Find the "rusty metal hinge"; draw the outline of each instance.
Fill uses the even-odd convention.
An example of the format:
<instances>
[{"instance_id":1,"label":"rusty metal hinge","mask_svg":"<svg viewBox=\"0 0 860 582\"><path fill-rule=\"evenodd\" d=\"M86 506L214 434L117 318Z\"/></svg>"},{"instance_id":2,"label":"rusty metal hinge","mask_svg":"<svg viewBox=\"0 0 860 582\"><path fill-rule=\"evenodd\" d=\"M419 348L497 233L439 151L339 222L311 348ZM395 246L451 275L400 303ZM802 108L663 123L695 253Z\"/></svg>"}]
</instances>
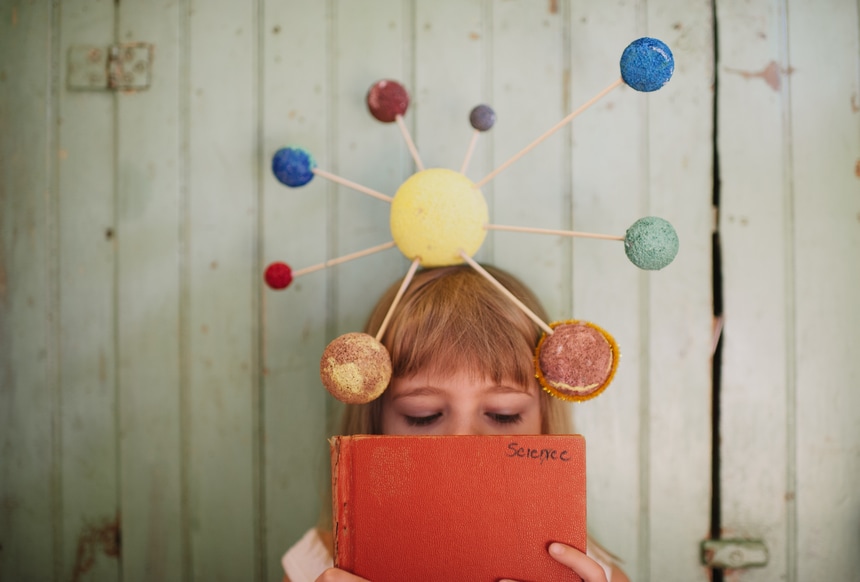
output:
<instances>
[{"instance_id":1,"label":"rusty metal hinge","mask_svg":"<svg viewBox=\"0 0 860 582\"><path fill-rule=\"evenodd\" d=\"M68 54L67 85L69 89L89 91L98 90L109 90L132 91L149 89L151 81L151 69L153 53L153 44L136 42L134 43L116 44L105 47L89 45L77 45L70 47Z\"/></svg>"},{"instance_id":2,"label":"rusty metal hinge","mask_svg":"<svg viewBox=\"0 0 860 582\"><path fill-rule=\"evenodd\" d=\"M750 539L714 539L702 541L702 563L709 568L735 569L767 566L769 556L766 546L762 540Z\"/></svg>"}]
</instances>

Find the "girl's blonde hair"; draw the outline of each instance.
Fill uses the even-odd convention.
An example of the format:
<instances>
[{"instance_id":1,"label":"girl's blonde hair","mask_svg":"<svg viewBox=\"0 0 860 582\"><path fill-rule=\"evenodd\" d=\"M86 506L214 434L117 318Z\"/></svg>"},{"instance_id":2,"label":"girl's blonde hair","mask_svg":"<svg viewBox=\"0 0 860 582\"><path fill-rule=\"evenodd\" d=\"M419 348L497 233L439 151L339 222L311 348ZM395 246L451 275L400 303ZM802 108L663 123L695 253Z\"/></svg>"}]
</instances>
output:
<instances>
[{"instance_id":1,"label":"girl's blonde hair","mask_svg":"<svg viewBox=\"0 0 860 582\"><path fill-rule=\"evenodd\" d=\"M570 417L565 403L540 390L535 376L534 351L542 331L519 307L470 266L459 265L418 270L394 311L381 341L391 354L393 377L409 377L420 371L442 375L458 370L471 370L477 378L489 378L496 382L511 381L523 386L535 385L540 391L541 429L544 434L572 432ZM381 434L381 411L383 398L367 404L345 406L341 419L340 434ZM484 266L494 278L545 322L546 314L533 292L514 276L498 268ZM373 310L365 329L366 333L376 336L402 282L397 282L385 292Z\"/></svg>"}]
</instances>

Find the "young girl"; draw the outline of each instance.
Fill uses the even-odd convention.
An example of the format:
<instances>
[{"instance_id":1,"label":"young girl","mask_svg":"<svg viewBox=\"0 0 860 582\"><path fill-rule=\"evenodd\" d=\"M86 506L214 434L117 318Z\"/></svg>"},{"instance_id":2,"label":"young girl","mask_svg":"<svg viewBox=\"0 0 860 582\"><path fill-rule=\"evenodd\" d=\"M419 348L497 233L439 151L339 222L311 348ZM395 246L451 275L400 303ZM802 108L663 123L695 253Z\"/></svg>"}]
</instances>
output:
<instances>
[{"instance_id":1,"label":"young girl","mask_svg":"<svg viewBox=\"0 0 860 582\"><path fill-rule=\"evenodd\" d=\"M444 435L475 434L547 434L572 432L569 411L564 402L542 391L535 377L533 354L542 331L517 306L470 266L461 265L421 270L417 272L394 311L381 341L390 352L393 371L390 385L380 398L366 405L347 405L342 418L341 434L419 434ZM285 582L358 582L364 579L332 567L332 535L329 526L312 529L284 555ZM610 554L589 539L587 555L560 543L550 544L549 554L588 582L628 582L627 576L616 566ZM544 311L532 292L513 276L495 268L487 267L491 274L539 317L547 322ZM375 336L399 288L398 282L382 296L371 316L365 331Z\"/></svg>"}]
</instances>

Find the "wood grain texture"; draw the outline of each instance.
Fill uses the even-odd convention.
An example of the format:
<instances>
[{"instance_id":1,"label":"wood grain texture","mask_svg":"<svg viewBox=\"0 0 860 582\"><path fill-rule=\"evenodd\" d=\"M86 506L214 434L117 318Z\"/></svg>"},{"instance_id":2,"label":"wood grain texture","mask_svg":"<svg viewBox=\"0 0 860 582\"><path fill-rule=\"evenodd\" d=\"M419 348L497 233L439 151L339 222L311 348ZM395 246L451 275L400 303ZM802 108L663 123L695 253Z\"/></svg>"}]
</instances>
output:
<instances>
[{"instance_id":1,"label":"wood grain texture","mask_svg":"<svg viewBox=\"0 0 860 582\"><path fill-rule=\"evenodd\" d=\"M719 230L722 242L725 325L723 344L721 450L723 536L765 539L770 557L768 567L742 572L744 580L770 580L787 578L787 513L794 503L786 497L788 453L787 394L792 356L789 349L792 282L787 268L792 264L790 239L791 201L790 180L786 173L791 132L786 122L787 94L773 89L762 77L753 76L771 64L786 69L782 45L786 42L778 4L759 3L752 5L726 4L718 7L719 37L719 78L718 114L721 193Z\"/></svg>"},{"instance_id":2,"label":"wood grain texture","mask_svg":"<svg viewBox=\"0 0 860 582\"><path fill-rule=\"evenodd\" d=\"M493 141L493 169L505 162L567 115L569 107L565 85L567 77L567 24L562 12L552 13L547 7L525 2L493 2L492 7L492 99L499 119L491 134ZM568 154L571 127L558 131L497 176L484 188L491 202L490 220L495 223L556 229L570 229L570 186ZM552 320L568 319L572 241L568 238L515 233L494 232L487 261L513 273L535 290Z\"/></svg>"},{"instance_id":3,"label":"wood grain texture","mask_svg":"<svg viewBox=\"0 0 860 582\"><path fill-rule=\"evenodd\" d=\"M180 5L172 2L153 3L128 1L117 6L118 36L125 41L147 42L154 46L153 81L146 91L116 93L116 131L117 206L116 227L117 359L118 398L120 507L122 518L122 580L180 579L183 574L183 556L188 549L184 543L183 517L181 422L183 389L181 325L183 252L187 241L182 240L184 212L187 201L184 180L188 159L182 146L187 112L178 104L184 81L181 75L184 23Z\"/></svg>"},{"instance_id":4,"label":"wood grain texture","mask_svg":"<svg viewBox=\"0 0 860 582\"><path fill-rule=\"evenodd\" d=\"M860 85L860 25L857 2L831 1L826 11L815 2L791 0L787 3L788 27L788 75L783 78L790 98L791 156L790 161L794 217L795 351L793 355L796 406L794 428L796 512L796 541L796 580L815 578L850 579L860 571L860 557L855 550L860 544L860 500L854 489L860 478L860 399L854 389L860 379L860 361L855 354L860 341L860 303L855 292L860 286L860 208L860 117L857 104Z\"/></svg>"},{"instance_id":5,"label":"wood grain texture","mask_svg":"<svg viewBox=\"0 0 860 582\"><path fill-rule=\"evenodd\" d=\"M726 534L763 538L771 558L766 568L735 573L735 580L851 579L859 568L856 553L847 549L858 544L857 505L846 484L857 482L858 418L847 387L856 383L858 369L849 347L857 343L858 307L850 292L858 284L858 208L856 162L860 148L856 105L858 23L857 6L847 2L829 2L827 10L807 2L775 2L745 6L726 4L719 11L721 52L719 118L723 187L721 230L724 240L726 308L723 409L723 523Z\"/></svg>"},{"instance_id":6,"label":"wood grain texture","mask_svg":"<svg viewBox=\"0 0 860 582\"><path fill-rule=\"evenodd\" d=\"M59 168L58 215L60 304L59 309L59 387L61 398L62 511L59 516L63 538L62 576L69 579L118 577L117 545L111 541L119 519L118 444L116 357L117 312L115 278L116 242L110 233L116 228L115 97L109 92L75 92L62 90L59 102ZM114 5L87 0L61 12L60 29L61 56L73 45L107 46L114 40ZM65 68L61 72L65 89Z\"/></svg>"},{"instance_id":7,"label":"wood grain texture","mask_svg":"<svg viewBox=\"0 0 860 582\"><path fill-rule=\"evenodd\" d=\"M333 88L331 115L335 128L328 137L336 174L390 196L414 170L413 160L395 123L380 123L368 113L366 95L371 86L379 80L388 79L401 83L410 93L414 93L412 52L413 22L412 3L401 0L374 0L362 3L338 2L333 5ZM329 316L328 341L343 333L362 329L375 301L387 287L406 274L409 262L396 250L391 250L341 265L329 273L332 292ZM390 207L387 203L339 186L333 192L333 206L328 212L329 259L391 241L389 222ZM415 141L415 94L404 118L407 128Z\"/></svg>"},{"instance_id":8,"label":"wood grain texture","mask_svg":"<svg viewBox=\"0 0 860 582\"><path fill-rule=\"evenodd\" d=\"M647 279L648 333L641 336L640 345L649 355L649 407L647 419L651 424L648 445L651 451L650 490L651 553L649 575L652 580L679 578L686 580L707 580L710 574L701 566L699 546L688 541L698 539L709 526L710 491L711 387L710 354L713 316L711 277L712 182L711 173L712 101L713 55L710 41L711 9L709 2L681 2L668 0L647 2L647 35L663 39L672 47L677 63L673 79L648 101L649 129L649 196L647 213L665 217L676 226L679 238L684 241L684 251L666 271L643 273ZM670 448L661 445L676 440Z\"/></svg>"},{"instance_id":9,"label":"wood grain texture","mask_svg":"<svg viewBox=\"0 0 860 582\"><path fill-rule=\"evenodd\" d=\"M319 359L328 341L328 310L330 294L330 270L297 278L285 291L275 292L262 285L260 277L262 307L260 317L262 375L264 402L265 515L265 579L276 579L281 570L280 557L316 521L327 495L326 404L328 397L319 380ZM298 269L329 259L328 212L334 185L318 176L304 187L291 189L276 181L271 171L271 155L281 147L297 144L312 153L321 168L333 169L329 134L331 126L332 16L328 3L297 0L288 2L275 1L264 3L265 20L260 33L263 41L262 150L259 154L262 195L262 215L260 241L264 265L280 259Z\"/></svg>"},{"instance_id":10,"label":"wood grain texture","mask_svg":"<svg viewBox=\"0 0 860 582\"><path fill-rule=\"evenodd\" d=\"M624 257L623 248L586 241L574 243L574 307L616 334L623 352L618 377L604 396L576 409L577 428L590 436L591 455L612 460L588 475L594 513L606 515L596 523L598 540L619 537L626 570L639 579L706 579L695 545L688 542L706 529L709 500L709 457L710 375L707 355L711 314L709 278L710 182L710 87L712 55L708 43L710 15L705 3L678 5L649 1L622 13L620 20L612 6L577 5L572 16L576 53L573 71L584 71L572 88L581 101L612 80L595 74L617 73L620 51L635 38L647 35L663 39L673 51L676 63L675 76L662 90L646 96L623 87L578 121L573 153L575 229L623 233L640 215L658 215L670 221L678 232L682 249L674 263L661 272L640 272ZM591 48L599 38L601 45L616 41L601 54ZM683 439L669 448L658 445L678 438ZM624 464L626 478L618 479L618 466ZM672 550L674 560L664 558Z\"/></svg>"},{"instance_id":11,"label":"wood grain texture","mask_svg":"<svg viewBox=\"0 0 860 582\"><path fill-rule=\"evenodd\" d=\"M210 2L194 6L189 15L188 213L186 231L188 303L187 326L188 403L183 420L188 436L187 462L190 542L192 578L202 580L233 580L259 576L257 497L259 493L257 346L256 333L259 266L256 256L258 208L258 185L257 42L259 26L255 4Z\"/></svg>"},{"instance_id":12,"label":"wood grain texture","mask_svg":"<svg viewBox=\"0 0 860 582\"><path fill-rule=\"evenodd\" d=\"M650 467L649 450L644 455L638 444L649 419L640 417L640 407L646 404L648 395L640 376L647 369L648 357L639 350L640 334L648 326L640 311L640 300L646 280L624 254L623 243L611 241L577 240L573 242L573 294L570 313L575 317L591 321L612 333L619 345L621 357L616 378L600 397L574 408L575 428L586 436L590 461L588 477L589 503L589 527L593 536L624 560L623 570L634 579L641 578L647 567L650 537L640 534L649 524L647 491L642 474ZM615 90L573 122L571 169L573 193L572 216L574 230L623 235L627 228L644 212L649 190L647 168L647 98L624 86ZM571 8L570 89L573 108L591 98L620 75L618 60L626 44L644 33L636 7L621 11L607 3L573 2ZM672 276L672 266L654 276ZM658 93L654 99L662 103L664 97ZM618 479L619 469L626 477Z\"/></svg>"},{"instance_id":13,"label":"wood grain texture","mask_svg":"<svg viewBox=\"0 0 860 582\"><path fill-rule=\"evenodd\" d=\"M0 55L5 55L0 66L0 156L0 459L0 580L50 580L58 571L61 562L58 520L52 519L62 507L59 492L60 458L55 446L60 411L55 383L58 370L56 272L57 251L54 224L56 217L56 131L54 60L56 56L55 25L49 5L42 3L10 7L0 17Z\"/></svg>"}]
</instances>

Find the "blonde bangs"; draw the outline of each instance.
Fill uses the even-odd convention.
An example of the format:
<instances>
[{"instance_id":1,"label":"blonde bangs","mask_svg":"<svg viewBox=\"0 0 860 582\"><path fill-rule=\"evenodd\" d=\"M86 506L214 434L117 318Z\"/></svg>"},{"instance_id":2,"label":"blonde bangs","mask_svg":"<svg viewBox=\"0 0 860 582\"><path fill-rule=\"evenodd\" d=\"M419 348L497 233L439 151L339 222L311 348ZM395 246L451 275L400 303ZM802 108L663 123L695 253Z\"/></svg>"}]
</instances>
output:
<instances>
[{"instance_id":1,"label":"blonde bangs","mask_svg":"<svg viewBox=\"0 0 860 582\"><path fill-rule=\"evenodd\" d=\"M401 300L382 339L391 354L394 377L409 377L421 370L444 375L458 369L466 369L497 382L510 381L526 387L534 381L533 351L540 334L539 328L518 308L477 272L465 265L421 271L417 274ZM536 301L528 291L503 272L493 269L493 274L521 300L536 305ZM384 316L397 290L397 285L388 292L392 299L383 301L384 309L378 309L370 323Z\"/></svg>"},{"instance_id":2,"label":"blonde bangs","mask_svg":"<svg viewBox=\"0 0 860 582\"><path fill-rule=\"evenodd\" d=\"M469 370L477 378L487 378L499 383L510 382L524 387L533 386L539 391L543 433L568 433L572 431L569 406L540 389L535 375L534 351L541 334L540 328L518 307L480 274L467 265L419 270L401 298L381 339L391 356L394 377L410 377L421 371L444 377L459 370ZM365 405L347 405L342 416L341 434L381 434L381 398ZM542 320L547 321L546 314L534 294L519 280L502 270L485 265L486 270ZM399 283L391 286L378 302L365 328L366 334L376 335L400 287Z\"/></svg>"}]
</instances>

